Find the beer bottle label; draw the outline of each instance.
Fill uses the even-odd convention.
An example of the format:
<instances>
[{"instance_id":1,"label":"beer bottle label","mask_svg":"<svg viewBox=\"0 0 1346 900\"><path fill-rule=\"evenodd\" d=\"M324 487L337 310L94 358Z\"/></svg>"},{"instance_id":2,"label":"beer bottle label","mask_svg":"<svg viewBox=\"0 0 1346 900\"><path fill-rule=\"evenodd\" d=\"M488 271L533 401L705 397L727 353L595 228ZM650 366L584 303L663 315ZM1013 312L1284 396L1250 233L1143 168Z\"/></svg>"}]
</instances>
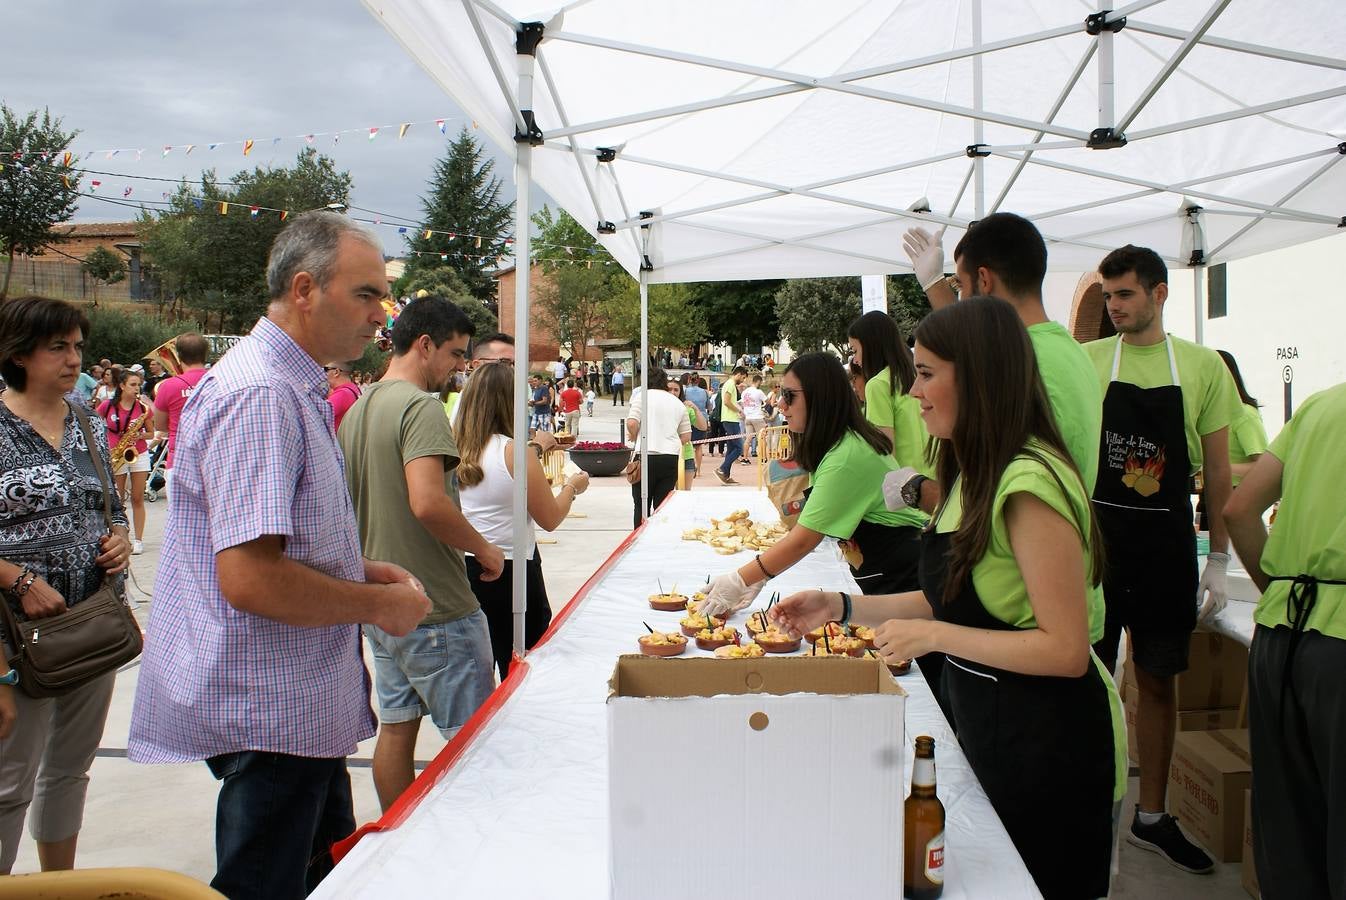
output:
<instances>
[{"instance_id":1,"label":"beer bottle label","mask_svg":"<svg viewBox=\"0 0 1346 900\"><path fill-rule=\"evenodd\" d=\"M943 884L945 841L944 831L941 831L928 842L925 849L925 858L924 871L925 877L929 882L939 885Z\"/></svg>"}]
</instances>

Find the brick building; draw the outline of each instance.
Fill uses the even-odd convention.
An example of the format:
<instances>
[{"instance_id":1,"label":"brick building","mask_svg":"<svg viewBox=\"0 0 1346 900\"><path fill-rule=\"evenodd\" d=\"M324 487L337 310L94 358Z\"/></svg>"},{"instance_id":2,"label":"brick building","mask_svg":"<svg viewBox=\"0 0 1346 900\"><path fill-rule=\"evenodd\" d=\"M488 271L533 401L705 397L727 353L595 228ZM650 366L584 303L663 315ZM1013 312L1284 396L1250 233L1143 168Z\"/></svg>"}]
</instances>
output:
<instances>
[{"instance_id":1,"label":"brick building","mask_svg":"<svg viewBox=\"0 0 1346 900\"><path fill-rule=\"evenodd\" d=\"M560 356L573 354L563 354L560 342L547 326L535 314L530 317L528 359L533 368L538 368L541 364L554 361ZM517 335L515 313L516 269L511 266L496 271L498 314L501 332ZM534 265L531 270L529 284L529 303L531 309L537 305L539 287L551 284L551 278L543 272L540 266ZM575 359L594 361L602 359L602 349L596 345L582 348L574 348L573 355Z\"/></svg>"},{"instance_id":2,"label":"brick building","mask_svg":"<svg viewBox=\"0 0 1346 900\"><path fill-rule=\"evenodd\" d=\"M29 292L75 300L91 300L96 286L98 300L122 301L143 299L140 248L137 222L61 224L50 229L56 239L43 254L35 256L16 255L9 291L11 296ZM111 285L96 285L82 270L80 265L87 255L100 246L118 254L127 264L127 276L121 281Z\"/></svg>"}]
</instances>

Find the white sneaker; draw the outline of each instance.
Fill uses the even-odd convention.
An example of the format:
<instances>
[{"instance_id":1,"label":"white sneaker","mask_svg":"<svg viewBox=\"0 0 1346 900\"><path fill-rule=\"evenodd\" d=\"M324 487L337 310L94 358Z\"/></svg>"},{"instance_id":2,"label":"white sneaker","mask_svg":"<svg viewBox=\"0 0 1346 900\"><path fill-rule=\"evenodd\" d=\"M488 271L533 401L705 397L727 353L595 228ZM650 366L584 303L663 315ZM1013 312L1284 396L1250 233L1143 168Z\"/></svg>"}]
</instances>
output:
<instances>
[{"instance_id":1,"label":"white sneaker","mask_svg":"<svg viewBox=\"0 0 1346 900\"><path fill-rule=\"evenodd\" d=\"M143 546L143 542L139 540L132 540L132 555L142 555L144 550Z\"/></svg>"}]
</instances>

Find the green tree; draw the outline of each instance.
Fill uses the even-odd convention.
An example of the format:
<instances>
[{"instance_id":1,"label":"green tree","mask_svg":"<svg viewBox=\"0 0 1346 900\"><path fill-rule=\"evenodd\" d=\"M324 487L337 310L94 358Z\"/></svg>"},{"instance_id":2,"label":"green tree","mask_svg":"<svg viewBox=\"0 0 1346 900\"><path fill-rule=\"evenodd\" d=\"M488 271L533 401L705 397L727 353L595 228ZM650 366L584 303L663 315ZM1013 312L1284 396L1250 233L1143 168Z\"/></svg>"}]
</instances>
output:
<instances>
[{"instance_id":1,"label":"green tree","mask_svg":"<svg viewBox=\"0 0 1346 900\"><path fill-rule=\"evenodd\" d=\"M498 331L498 317L485 304L470 294L456 274L450 269L421 270L398 283L405 285L398 295L415 297L423 291L427 294L444 297L462 308L475 327L478 337Z\"/></svg>"},{"instance_id":2,"label":"green tree","mask_svg":"<svg viewBox=\"0 0 1346 900\"><path fill-rule=\"evenodd\" d=\"M145 253L162 288L195 312L202 328L208 328L211 318L217 315L220 332L244 330L264 312L267 302L265 271L270 246L284 224L278 209L291 215L348 202L352 181L349 173L337 171L332 160L307 147L298 154L293 167L257 168L236 174L226 183L219 182L213 169L204 172L199 185L181 184L170 200L168 211L142 218L141 238Z\"/></svg>"},{"instance_id":3,"label":"green tree","mask_svg":"<svg viewBox=\"0 0 1346 900\"><path fill-rule=\"evenodd\" d=\"M153 316L105 308L88 310L90 332L86 339L84 353L85 361L107 358L122 364L133 364L144 358L149 352L186 329L165 323Z\"/></svg>"},{"instance_id":4,"label":"green tree","mask_svg":"<svg viewBox=\"0 0 1346 900\"><path fill-rule=\"evenodd\" d=\"M505 239L511 223L511 208L500 200L502 182L493 174L494 162L464 127L450 145L446 156L435 164L427 195L422 198L423 228L409 242L412 252L406 274L411 275L427 269L449 268L456 273L471 295L487 304L494 303L496 288L494 280L487 272L505 251Z\"/></svg>"},{"instance_id":5,"label":"green tree","mask_svg":"<svg viewBox=\"0 0 1346 900\"><path fill-rule=\"evenodd\" d=\"M86 255L81 264L82 271L94 281L93 304L97 307L97 284L110 284L122 281L126 273L126 266L122 256L100 245Z\"/></svg>"},{"instance_id":6,"label":"green tree","mask_svg":"<svg viewBox=\"0 0 1346 900\"><path fill-rule=\"evenodd\" d=\"M786 282L779 280L727 282L702 282L688 285L691 303L701 311L705 325L705 335L711 340L725 343L736 349L756 353L760 347L777 343L780 337L780 325L776 310L775 295Z\"/></svg>"},{"instance_id":7,"label":"green tree","mask_svg":"<svg viewBox=\"0 0 1346 900\"><path fill-rule=\"evenodd\" d=\"M781 332L797 354L832 348L840 351L847 343L848 325L861 314L860 282L857 277L791 279L776 293L775 306Z\"/></svg>"},{"instance_id":8,"label":"green tree","mask_svg":"<svg viewBox=\"0 0 1346 900\"><path fill-rule=\"evenodd\" d=\"M0 163L0 250L7 258L3 277L0 281L0 303L6 299L16 254L40 255L45 247L61 239L51 232L52 226L70 220L76 208L80 177L63 156L78 132L62 130L60 117L53 119L45 108L40 118L35 110L20 118L0 102L0 145L7 153Z\"/></svg>"},{"instance_id":9,"label":"green tree","mask_svg":"<svg viewBox=\"0 0 1346 900\"><path fill-rule=\"evenodd\" d=\"M549 208L545 206L530 218L538 233L535 239L533 257L544 277L538 280L534 315L561 343L570 345L572 354L581 354L594 338L608 331L608 309L614 297L629 280L604 248L576 220L563 210L554 218Z\"/></svg>"},{"instance_id":10,"label":"green tree","mask_svg":"<svg viewBox=\"0 0 1346 900\"><path fill-rule=\"evenodd\" d=\"M690 286L682 284L659 284L649 286L649 345L652 352L659 348L679 351L690 348L705 337L706 330L704 314L691 300L692 292ZM612 337L625 339L635 346L640 344L640 305L638 285L630 281L608 304L608 330Z\"/></svg>"},{"instance_id":11,"label":"green tree","mask_svg":"<svg viewBox=\"0 0 1346 900\"><path fill-rule=\"evenodd\" d=\"M933 310L917 278L910 274L888 276L887 283L888 306L890 313L901 329L903 336L909 339L920 321Z\"/></svg>"}]
</instances>

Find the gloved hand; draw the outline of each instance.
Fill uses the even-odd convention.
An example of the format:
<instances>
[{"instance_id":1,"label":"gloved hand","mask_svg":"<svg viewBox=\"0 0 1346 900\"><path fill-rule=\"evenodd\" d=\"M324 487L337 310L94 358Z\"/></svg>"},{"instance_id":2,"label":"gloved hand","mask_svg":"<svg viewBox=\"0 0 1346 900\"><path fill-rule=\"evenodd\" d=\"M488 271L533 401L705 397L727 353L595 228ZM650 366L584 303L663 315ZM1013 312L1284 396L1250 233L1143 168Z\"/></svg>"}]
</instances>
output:
<instances>
[{"instance_id":1,"label":"gloved hand","mask_svg":"<svg viewBox=\"0 0 1346 900\"><path fill-rule=\"evenodd\" d=\"M1200 606L1198 619L1203 622L1222 611L1228 603L1227 578L1227 566L1230 558L1227 553L1211 552L1207 558L1207 562L1198 586L1197 601Z\"/></svg>"},{"instance_id":2,"label":"gloved hand","mask_svg":"<svg viewBox=\"0 0 1346 900\"><path fill-rule=\"evenodd\" d=\"M942 245L942 240L945 230L944 226L933 234L918 226L910 229L904 233L903 246L913 266L914 272L923 289L928 289L940 279L944 277L944 255Z\"/></svg>"},{"instance_id":3,"label":"gloved hand","mask_svg":"<svg viewBox=\"0 0 1346 900\"><path fill-rule=\"evenodd\" d=\"M907 508L908 505L901 494L901 490L911 478L919 474L913 467L904 467L898 470L890 472L884 477L882 491L886 506L891 511L896 511Z\"/></svg>"},{"instance_id":4,"label":"gloved hand","mask_svg":"<svg viewBox=\"0 0 1346 900\"><path fill-rule=\"evenodd\" d=\"M742 610L752 603L766 583L766 578L751 585L747 585L736 569L713 578L706 592L707 596L699 608L703 614L724 617L728 614Z\"/></svg>"}]
</instances>

